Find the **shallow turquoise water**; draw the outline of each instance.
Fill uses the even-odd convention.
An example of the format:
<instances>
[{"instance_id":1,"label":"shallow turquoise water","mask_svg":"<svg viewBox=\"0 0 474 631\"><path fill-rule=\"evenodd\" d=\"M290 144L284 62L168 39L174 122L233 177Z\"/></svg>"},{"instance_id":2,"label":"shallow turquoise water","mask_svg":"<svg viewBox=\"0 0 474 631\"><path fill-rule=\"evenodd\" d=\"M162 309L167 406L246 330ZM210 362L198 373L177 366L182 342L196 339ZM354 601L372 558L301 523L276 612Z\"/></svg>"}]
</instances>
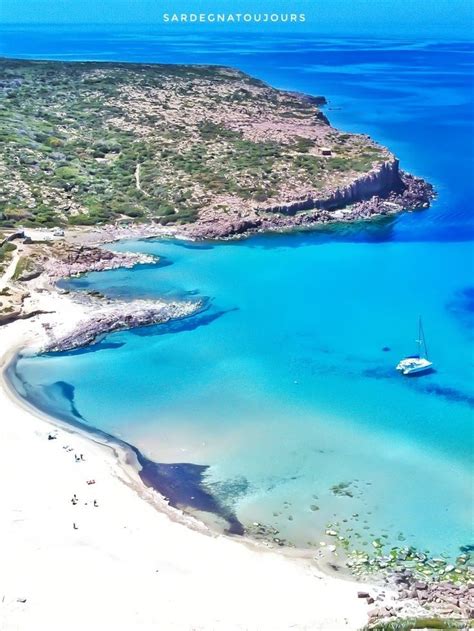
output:
<instances>
[{"instance_id":1,"label":"shallow turquoise water","mask_svg":"<svg viewBox=\"0 0 474 631\"><path fill-rule=\"evenodd\" d=\"M95 289L122 296L158 295L208 297L207 311L183 322L112 335L90 352L20 359L17 369L36 393L59 380L74 385L76 409L93 425L124 438L158 461L209 464L206 484L247 523L255 520L275 525L297 544L319 541L327 523L338 521L361 547L383 531L392 543L407 542L436 553L455 553L461 545L472 544L473 500L472 480L474 380L474 264L472 202L474 195L472 45L466 42L336 39L325 41L313 36L276 36L270 39L220 35L161 39L142 33L126 38L78 33L72 53L69 39L46 37L44 32L25 40L6 34L3 54L49 57L83 58L226 63L240 67L281 87L327 95L330 101L327 113L333 123L346 129L367 132L396 151L404 167L434 182L440 196L430 210L357 227L286 236L257 237L240 243L189 245L173 241L124 243L117 247L155 253L162 257L161 265L89 275L72 283L76 288ZM437 372L417 379L402 379L393 369L399 358L413 351L419 313L423 315L430 353ZM49 411L59 414L69 403L57 396L47 402ZM334 496L331 486L348 482L351 496Z\"/></svg>"},{"instance_id":2,"label":"shallow turquoise water","mask_svg":"<svg viewBox=\"0 0 474 631\"><path fill-rule=\"evenodd\" d=\"M470 281L470 269L464 264L471 251L470 243L322 243L317 237L296 236L255 238L242 243L190 247L173 241L121 243L121 249L151 252L166 258L166 264L140 269L95 274L71 283L117 295L182 295L187 290L212 298L206 312L175 326L155 327L110 335L106 341L124 346L92 352L20 360L20 372L30 383L45 384L63 380L76 386L75 406L90 423L128 440L156 461L210 464L207 481L226 502L232 503L243 523L256 520L274 524L299 545L316 539L327 522L360 513L359 524L371 526L364 534L387 532L394 542L401 531L409 542L439 552L470 542L472 490L469 466L472 453L472 354L468 343L471 332L457 311L450 308ZM424 313L427 337L438 372L418 379L402 379L394 370L395 362L414 347L418 313ZM352 497L335 496L329 488L341 482L351 482ZM414 261L427 261L430 265L414 265ZM439 292L439 278L443 278L443 292Z\"/></svg>"}]
</instances>

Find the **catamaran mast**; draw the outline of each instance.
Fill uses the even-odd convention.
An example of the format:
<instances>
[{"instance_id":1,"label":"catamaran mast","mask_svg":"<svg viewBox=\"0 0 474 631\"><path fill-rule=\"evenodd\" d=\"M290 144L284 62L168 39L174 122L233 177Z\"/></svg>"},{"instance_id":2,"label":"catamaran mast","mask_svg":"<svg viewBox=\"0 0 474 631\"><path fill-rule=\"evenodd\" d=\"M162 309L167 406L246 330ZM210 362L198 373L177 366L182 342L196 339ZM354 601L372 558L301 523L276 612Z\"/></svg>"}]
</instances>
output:
<instances>
[{"instance_id":1,"label":"catamaran mast","mask_svg":"<svg viewBox=\"0 0 474 631\"><path fill-rule=\"evenodd\" d=\"M423 345L425 357L428 359L428 352L424 333L421 316L419 318L419 341L418 339L420 346L420 357L421 355L421 349Z\"/></svg>"}]
</instances>

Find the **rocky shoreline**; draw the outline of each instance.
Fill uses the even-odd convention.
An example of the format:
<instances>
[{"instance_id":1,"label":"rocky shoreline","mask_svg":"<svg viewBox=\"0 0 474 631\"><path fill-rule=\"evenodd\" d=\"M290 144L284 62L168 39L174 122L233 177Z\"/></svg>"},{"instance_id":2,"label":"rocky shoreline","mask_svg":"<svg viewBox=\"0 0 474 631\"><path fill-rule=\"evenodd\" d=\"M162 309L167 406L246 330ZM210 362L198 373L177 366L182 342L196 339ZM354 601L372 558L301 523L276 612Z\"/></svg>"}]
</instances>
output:
<instances>
[{"instance_id":1,"label":"rocky shoreline","mask_svg":"<svg viewBox=\"0 0 474 631\"><path fill-rule=\"evenodd\" d=\"M157 324L161 324L192 315L202 308L203 302L171 302L144 300L122 301L88 296L86 299L76 297L75 300L80 302L84 307L84 318L69 332L57 336L53 328L45 323L44 328L48 332L49 342L42 348L43 352L56 352L69 351L94 344L102 337L112 332Z\"/></svg>"},{"instance_id":2,"label":"rocky shoreline","mask_svg":"<svg viewBox=\"0 0 474 631\"><path fill-rule=\"evenodd\" d=\"M372 607L368 612L370 627L382 622L403 618L443 620L469 624L474 618L474 575L470 549L464 549L452 563L445 558L434 558L409 546L404 546L384 551L385 544L379 538L372 542L373 552L350 549L352 545L347 537L341 536L337 528L331 523L325 534L335 543L320 542L315 558L329 572L353 577L376 587L358 592L358 598L363 599ZM281 537L279 530L270 525L256 522L246 527L246 534L272 548L277 547L287 549L295 548L293 543Z\"/></svg>"},{"instance_id":3,"label":"rocky shoreline","mask_svg":"<svg viewBox=\"0 0 474 631\"><path fill-rule=\"evenodd\" d=\"M54 319L45 318L42 324L48 341L39 350L46 352L68 351L92 344L110 332L162 323L186 317L202 309L203 301L125 300L116 300L94 293L61 291L56 284L58 280L90 272L133 267L140 264L152 264L157 262L157 258L146 254L126 252L116 252L100 247L71 242L64 239L47 241L40 239L36 241L23 233L17 233L14 238L21 255L17 260L27 262L2 292L2 301L8 301L0 318L0 325L40 315L55 314L55 301L66 295L73 315L59 327ZM46 301L49 309L40 308Z\"/></svg>"},{"instance_id":4,"label":"rocky shoreline","mask_svg":"<svg viewBox=\"0 0 474 631\"><path fill-rule=\"evenodd\" d=\"M154 238L173 238L193 241L206 240L232 240L246 238L257 234L276 233L315 229L320 226L360 222L401 213L405 211L425 210L429 207L436 194L432 185L420 178L400 170L397 176L397 183L383 193L353 202L348 201L350 193L342 191L330 193L324 202L318 198L304 197L285 204L269 208L255 208L252 214L243 216L239 212L199 218L192 224L163 226L158 223L124 224L109 224L93 231L71 231L68 237L79 244L91 244L96 245L129 239ZM337 205L332 207L330 201Z\"/></svg>"},{"instance_id":5,"label":"rocky shoreline","mask_svg":"<svg viewBox=\"0 0 474 631\"><path fill-rule=\"evenodd\" d=\"M75 276L86 273L122 268L130 268L140 264L151 264L157 262L157 258L147 254L127 252L115 252L102 248L80 244L74 244L67 241L58 241L51 249L52 256L42 257L38 263L43 269L51 280L55 280Z\"/></svg>"},{"instance_id":6,"label":"rocky shoreline","mask_svg":"<svg viewBox=\"0 0 474 631\"><path fill-rule=\"evenodd\" d=\"M324 191L317 196L308 196L267 208L256 207L249 213L243 214L238 211L202 215L194 223L177 226L163 226L153 222L127 225L105 225L99 229L67 231L66 238L55 239L51 238L33 240L21 230L14 230L6 239L9 243L16 244L18 260L12 284L2 289L0 325L34 315L42 310L27 308L29 282L36 279L52 287L57 280L89 272L132 267L138 264L154 264L156 257L141 253L115 252L98 246L121 239L167 236L192 240L217 240L243 238L253 234L308 229L321 225L368 220L410 210L427 208L435 195L433 187L422 179L401 171L396 158L390 158L345 187ZM186 306L181 310L176 303L165 310L162 304L141 303L135 313L129 303L122 302L100 308L100 321L84 323L69 347L65 339L51 345L51 349L73 348L90 343L98 337L110 331L167 321L175 317L184 317L201 306Z\"/></svg>"},{"instance_id":7,"label":"rocky shoreline","mask_svg":"<svg viewBox=\"0 0 474 631\"><path fill-rule=\"evenodd\" d=\"M192 224L180 227L180 232L188 238L199 239L226 239L249 236L258 233L285 231L308 228L338 222L354 222L397 213L428 208L435 195L434 187L423 179L399 170L398 160L393 159L351 183L346 187L324 192L318 195L305 197L270 207L255 207L253 211L243 216L239 213L216 214L208 213Z\"/></svg>"},{"instance_id":8,"label":"rocky shoreline","mask_svg":"<svg viewBox=\"0 0 474 631\"><path fill-rule=\"evenodd\" d=\"M125 68L113 63L77 63L44 62L40 65L25 61L3 59L3 66L16 76L7 89L12 97L21 89L22 105L11 120L22 120L22 135L12 126L8 151L4 152L7 199L11 199L13 211L4 214L4 227L17 230L21 225L94 227L99 232L105 226L140 228L147 232L178 234L194 239L229 239L260 233L308 228L338 221L355 221L428 206L435 193L429 183L399 170L399 162L392 152L367 135L345 132L332 126L320 106L326 105L326 98L276 89L231 67L136 65ZM49 92L48 107L63 124L56 137L25 146L25 137L38 135L37 123L27 112L43 102L44 94L38 90L38 83ZM108 141L92 143L85 130L109 129ZM81 102L81 121L63 114ZM49 141L59 147L68 143L70 154L50 150ZM91 112L85 104L91 100L102 105ZM50 86L48 76L58 79Z\"/></svg>"},{"instance_id":9,"label":"rocky shoreline","mask_svg":"<svg viewBox=\"0 0 474 631\"><path fill-rule=\"evenodd\" d=\"M389 607L380 602L380 598L368 593L360 593L359 598L366 598L368 604L373 604L374 608L369 611L370 622L374 623L408 613L416 615L447 617L459 620L474 620L474 573L470 546L462 547L456 559L449 559L444 555L436 557L410 546L388 547L382 536L372 541L372 552L352 548L353 544L347 536L340 536L338 527L331 524L325 533L334 539L335 543L332 547L343 560L344 564L353 576L369 581L375 577L390 591L395 594L395 602Z\"/></svg>"},{"instance_id":10,"label":"rocky shoreline","mask_svg":"<svg viewBox=\"0 0 474 631\"><path fill-rule=\"evenodd\" d=\"M93 344L99 339L111 332L162 323L192 315L203 307L203 301L171 301L138 299L134 301L111 299L101 295L75 291L70 298L82 307L84 314L71 330L58 334L46 323L49 341L42 350L46 352L68 351ZM62 241L53 246L54 256L43 262L43 269L49 280L53 284L59 279L75 276L89 272L134 267L135 265L156 263L158 258L145 254L126 252L116 252L100 247L72 244Z\"/></svg>"}]
</instances>

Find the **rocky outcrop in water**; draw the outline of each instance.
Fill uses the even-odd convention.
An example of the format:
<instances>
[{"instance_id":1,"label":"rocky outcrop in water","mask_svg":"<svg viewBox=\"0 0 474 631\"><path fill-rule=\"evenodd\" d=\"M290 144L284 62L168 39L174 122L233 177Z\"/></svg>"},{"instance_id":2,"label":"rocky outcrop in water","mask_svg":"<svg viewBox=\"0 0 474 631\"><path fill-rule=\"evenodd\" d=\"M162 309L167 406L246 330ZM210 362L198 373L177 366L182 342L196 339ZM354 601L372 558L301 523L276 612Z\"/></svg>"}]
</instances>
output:
<instances>
[{"instance_id":1,"label":"rocky outcrop in water","mask_svg":"<svg viewBox=\"0 0 474 631\"><path fill-rule=\"evenodd\" d=\"M202 302L171 302L144 300L125 301L100 299L89 297L79 297L75 299L84 303L84 318L65 334L57 335L53 329L49 328L50 341L44 345L43 351L50 352L67 351L92 344L100 337L115 331L163 323L191 315L202 308Z\"/></svg>"}]
</instances>

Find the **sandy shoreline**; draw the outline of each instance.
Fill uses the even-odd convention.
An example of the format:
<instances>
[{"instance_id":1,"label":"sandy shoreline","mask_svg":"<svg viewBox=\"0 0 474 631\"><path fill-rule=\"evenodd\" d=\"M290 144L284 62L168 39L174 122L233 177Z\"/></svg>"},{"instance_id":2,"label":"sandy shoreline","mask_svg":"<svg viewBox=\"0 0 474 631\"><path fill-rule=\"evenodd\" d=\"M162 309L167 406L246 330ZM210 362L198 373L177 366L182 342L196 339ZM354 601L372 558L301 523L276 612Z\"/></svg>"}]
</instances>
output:
<instances>
[{"instance_id":1,"label":"sandy shoreline","mask_svg":"<svg viewBox=\"0 0 474 631\"><path fill-rule=\"evenodd\" d=\"M18 400L5 380L5 368L20 348L40 349L52 327L70 326L81 319L81 306L67 296L44 290L39 279L31 289L31 304L50 313L0 326L0 339L2 376L0 386L0 425L2 521L0 589L0 627L5 630L158 628L175 629L360 629L366 622L369 605L357 597L357 590L367 590L367 585L323 574L312 558L290 558L252 543L212 533L199 522L169 507L159 495L142 484L136 471L127 462L126 454L112 445L105 446L81 432L45 416ZM47 440L52 431L58 437Z\"/></svg>"}]
</instances>

